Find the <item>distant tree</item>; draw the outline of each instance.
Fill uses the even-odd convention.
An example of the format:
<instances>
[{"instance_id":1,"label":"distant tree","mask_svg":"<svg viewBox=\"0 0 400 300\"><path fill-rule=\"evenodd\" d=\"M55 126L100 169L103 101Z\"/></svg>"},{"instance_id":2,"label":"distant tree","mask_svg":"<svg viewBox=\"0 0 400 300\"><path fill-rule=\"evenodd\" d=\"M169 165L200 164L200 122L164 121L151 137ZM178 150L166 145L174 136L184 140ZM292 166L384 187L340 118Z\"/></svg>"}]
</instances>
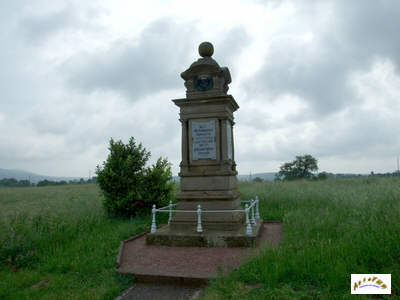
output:
<instances>
[{"instance_id":1,"label":"distant tree","mask_svg":"<svg viewBox=\"0 0 400 300\"><path fill-rule=\"evenodd\" d=\"M53 184L48 180L46 179L44 180L42 180L37 183L37 187L48 186Z\"/></svg>"},{"instance_id":2,"label":"distant tree","mask_svg":"<svg viewBox=\"0 0 400 300\"><path fill-rule=\"evenodd\" d=\"M328 179L328 173L326 172L320 172L317 177L318 180L324 180Z\"/></svg>"},{"instance_id":3,"label":"distant tree","mask_svg":"<svg viewBox=\"0 0 400 300\"><path fill-rule=\"evenodd\" d=\"M8 178L4 178L0 180L0 185L4 187L8 187L9 185L9 180Z\"/></svg>"},{"instance_id":4,"label":"distant tree","mask_svg":"<svg viewBox=\"0 0 400 300\"><path fill-rule=\"evenodd\" d=\"M316 159L310 155L305 155L301 156L296 156L296 159L294 161L285 163L280 167L280 171L276 175L276 180L286 180L307 179L312 179L314 176L313 171L317 171L318 169L317 163L317 159Z\"/></svg>"},{"instance_id":5,"label":"distant tree","mask_svg":"<svg viewBox=\"0 0 400 300\"><path fill-rule=\"evenodd\" d=\"M89 178L88 179L86 182L87 183L96 183L97 181L97 177L95 176Z\"/></svg>"},{"instance_id":6,"label":"distant tree","mask_svg":"<svg viewBox=\"0 0 400 300\"><path fill-rule=\"evenodd\" d=\"M259 177L256 177L251 181L256 182L263 182L263 179Z\"/></svg>"},{"instance_id":7,"label":"distant tree","mask_svg":"<svg viewBox=\"0 0 400 300\"><path fill-rule=\"evenodd\" d=\"M24 187L28 187L32 185L31 184L29 180L21 180L18 182L18 186Z\"/></svg>"},{"instance_id":8,"label":"distant tree","mask_svg":"<svg viewBox=\"0 0 400 300\"><path fill-rule=\"evenodd\" d=\"M8 185L13 187L18 186L18 180L14 179L15 178L10 178L8 181Z\"/></svg>"},{"instance_id":9,"label":"distant tree","mask_svg":"<svg viewBox=\"0 0 400 300\"><path fill-rule=\"evenodd\" d=\"M33 185L29 180L18 180L14 178L4 178L0 180L0 187L29 187Z\"/></svg>"},{"instance_id":10,"label":"distant tree","mask_svg":"<svg viewBox=\"0 0 400 300\"><path fill-rule=\"evenodd\" d=\"M39 181L36 186L38 187L47 186L56 186L69 184L67 182L63 180L61 181L53 181L45 179L46 180Z\"/></svg>"},{"instance_id":11,"label":"distant tree","mask_svg":"<svg viewBox=\"0 0 400 300\"><path fill-rule=\"evenodd\" d=\"M148 213L153 203L159 206L167 203L172 199L173 189L172 177L169 163L164 159L159 158L156 164L149 168L145 166L151 154L141 144L137 144L132 136L127 145L120 141L116 142L111 138L109 148L110 152L102 167L96 166L97 181L104 196L103 205L108 214L114 216L131 217L141 213Z\"/></svg>"}]
</instances>

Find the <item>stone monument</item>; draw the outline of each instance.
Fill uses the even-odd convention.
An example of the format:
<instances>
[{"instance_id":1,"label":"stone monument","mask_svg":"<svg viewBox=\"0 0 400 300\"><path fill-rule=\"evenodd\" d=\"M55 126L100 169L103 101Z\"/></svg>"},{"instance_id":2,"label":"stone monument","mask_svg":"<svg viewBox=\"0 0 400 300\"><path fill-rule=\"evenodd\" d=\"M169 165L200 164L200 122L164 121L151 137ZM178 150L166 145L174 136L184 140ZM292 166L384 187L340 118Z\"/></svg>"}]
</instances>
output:
<instances>
[{"instance_id":1,"label":"stone monument","mask_svg":"<svg viewBox=\"0 0 400 300\"><path fill-rule=\"evenodd\" d=\"M197 213L175 212L169 226L160 229L155 233L147 235L147 244L155 244L181 246L206 246L213 247L250 246L255 244L261 225L259 220L255 226L251 235L245 235L245 216L243 212L227 212L233 210L242 210L240 203L240 194L237 187L237 175L234 150L233 128L235 123L233 114L239 107L234 98L227 94L228 88L231 78L228 68L219 66L217 62L211 57L214 51L212 43L204 42L199 45L200 58L196 61L185 71L181 75L185 82L186 92L186 98L172 100L180 109L180 120L182 128L182 160L180 164L181 191L176 198L178 202L176 210L188 210L195 211L200 205L203 212L201 216L203 232L196 232ZM207 209L215 212L207 213Z\"/></svg>"}]
</instances>

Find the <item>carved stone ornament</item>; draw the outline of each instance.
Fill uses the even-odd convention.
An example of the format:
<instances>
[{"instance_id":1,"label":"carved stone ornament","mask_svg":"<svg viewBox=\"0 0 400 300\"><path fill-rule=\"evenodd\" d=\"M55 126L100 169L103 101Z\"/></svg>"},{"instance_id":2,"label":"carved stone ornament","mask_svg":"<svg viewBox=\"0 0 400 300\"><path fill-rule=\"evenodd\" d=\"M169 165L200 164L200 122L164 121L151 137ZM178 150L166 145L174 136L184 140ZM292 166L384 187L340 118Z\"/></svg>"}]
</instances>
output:
<instances>
[{"instance_id":1,"label":"carved stone ornament","mask_svg":"<svg viewBox=\"0 0 400 300\"><path fill-rule=\"evenodd\" d=\"M202 58L200 58L196 61L185 71L180 76L185 80L186 94L187 98L194 98L218 96L222 96L226 95L229 88L227 84L231 83L231 78L229 70L227 67L220 67L216 61L211 57L214 51L213 45L208 42L204 42L199 45L199 53Z\"/></svg>"}]
</instances>

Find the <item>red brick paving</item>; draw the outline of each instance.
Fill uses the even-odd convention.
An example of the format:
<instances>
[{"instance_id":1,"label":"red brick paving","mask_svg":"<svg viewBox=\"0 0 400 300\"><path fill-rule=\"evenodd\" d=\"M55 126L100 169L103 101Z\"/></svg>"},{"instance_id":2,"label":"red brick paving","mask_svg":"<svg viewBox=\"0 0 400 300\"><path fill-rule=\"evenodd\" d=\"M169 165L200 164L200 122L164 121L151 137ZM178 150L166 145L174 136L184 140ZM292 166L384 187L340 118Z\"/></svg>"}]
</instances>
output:
<instances>
[{"instance_id":1,"label":"red brick paving","mask_svg":"<svg viewBox=\"0 0 400 300\"><path fill-rule=\"evenodd\" d=\"M196 280L205 281L216 277L218 266L224 270L235 269L247 258L254 254L262 247L268 244L276 246L280 243L282 232L282 223L278 222L264 222L264 227L260 239L260 246L257 248L217 248L195 247L172 247L166 246L146 245L146 238L144 234L135 239L125 241L121 250L120 265L117 271L123 273L134 274L137 281L141 278L151 281L163 278L166 279Z\"/></svg>"}]
</instances>

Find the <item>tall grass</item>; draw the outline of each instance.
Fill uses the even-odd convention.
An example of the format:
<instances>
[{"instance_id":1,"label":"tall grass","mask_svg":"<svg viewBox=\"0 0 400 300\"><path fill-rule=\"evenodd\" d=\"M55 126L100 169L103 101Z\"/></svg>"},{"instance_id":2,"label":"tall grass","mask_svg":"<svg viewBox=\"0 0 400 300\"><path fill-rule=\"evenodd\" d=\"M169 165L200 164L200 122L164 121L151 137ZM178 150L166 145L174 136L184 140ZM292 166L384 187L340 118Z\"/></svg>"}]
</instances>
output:
<instances>
[{"instance_id":1,"label":"tall grass","mask_svg":"<svg viewBox=\"0 0 400 300\"><path fill-rule=\"evenodd\" d=\"M207 290L205 299L350 299L350 274L355 273L392 273L392 298L399 298L400 284L400 180L393 178L369 178L363 179L330 180L318 182L304 181L276 183L240 183L242 198L250 198L258 195L260 199L260 213L264 220L282 220L284 231L282 245L275 249L265 249L260 256L254 258L226 278L218 278ZM361 295L359 299L368 298Z\"/></svg>"},{"instance_id":2,"label":"tall grass","mask_svg":"<svg viewBox=\"0 0 400 300\"><path fill-rule=\"evenodd\" d=\"M282 220L284 225L283 241L277 249L267 249L227 277L215 280L207 290L205 299L350 299L350 273L392 273L392 300L399 296L400 278L400 180L393 178L370 178L355 180L347 179L316 182L254 183L240 183L239 187L244 200L259 195L261 216L266 220ZM116 257L120 241L150 227L150 217L122 220L106 218L103 213L100 194L96 185L70 185L66 186L32 188L0 188L0 299L113 299L132 283L132 277L119 275L114 270Z\"/></svg>"},{"instance_id":3,"label":"tall grass","mask_svg":"<svg viewBox=\"0 0 400 300\"><path fill-rule=\"evenodd\" d=\"M134 234L145 230L149 225L149 217L123 220L107 218L104 214L101 205L100 192L95 184L31 188L0 188L0 205L1 209L0 226L0 299L112 299L131 284L133 277L117 275L114 269L119 243L124 239Z\"/></svg>"}]
</instances>

